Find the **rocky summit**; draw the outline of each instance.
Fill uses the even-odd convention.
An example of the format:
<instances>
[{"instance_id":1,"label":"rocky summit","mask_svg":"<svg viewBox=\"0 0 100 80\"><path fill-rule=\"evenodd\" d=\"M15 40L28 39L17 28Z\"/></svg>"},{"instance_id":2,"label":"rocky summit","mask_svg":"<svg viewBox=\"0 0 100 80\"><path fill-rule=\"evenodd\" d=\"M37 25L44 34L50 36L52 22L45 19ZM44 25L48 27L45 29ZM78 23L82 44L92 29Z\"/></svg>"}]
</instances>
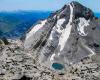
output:
<instances>
[{"instance_id":1,"label":"rocky summit","mask_svg":"<svg viewBox=\"0 0 100 80\"><path fill-rule=\"evenodd\" d=\"M61 9L51 14L48 19L43 20L39 21L36 25L31 27L27 32L23 38L22 36L21 40L18 39L14 40L8 39L8 41L6 40L9 44L5 44L4 43L3 40L0 40L1 44L5 45L0 45L0 80L100 80L100 19L94 16L94 13L88 8L84 6L77 2L74 1L68 4L67 4Z\"/></svg>"},{"instance_id":2,"label":"rocky summit","mask_svg":"<svg viewBox=\"0 0 100 80\"><path fill-rule=\"evenodd\" d=\"M25 49L30 49L35 50L33 51L37 53L35 54L39 54L38 59L40 63L46 65L47 62L47 67L51 67L53 63L57 63L61 64L65 67L67 68L70 65L72 65L78 62L85 57L89 56L90 55L99 54L100 52L100 28L96 18L94 16L93 12L89 9L76 2L71 2L70 4L66 5L61 9L58 11L57 11L51 16L47 19L42 21L31 29L26 35L25 41L24 45Z\"/></svg>"}]
</instances>

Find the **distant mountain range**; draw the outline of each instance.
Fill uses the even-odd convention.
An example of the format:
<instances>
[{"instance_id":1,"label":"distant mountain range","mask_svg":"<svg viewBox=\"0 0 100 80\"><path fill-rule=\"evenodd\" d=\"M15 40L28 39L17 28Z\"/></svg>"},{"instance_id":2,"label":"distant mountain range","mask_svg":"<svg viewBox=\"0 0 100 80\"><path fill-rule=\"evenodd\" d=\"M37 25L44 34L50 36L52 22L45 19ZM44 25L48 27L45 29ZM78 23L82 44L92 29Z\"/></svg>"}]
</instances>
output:
<instances>
[{"instance_id":1,"label":"distant mountain range","mask_svg":"<svg viewBox=\"0 0 100 80\"><path fill-rule=\"evenodd\" d=\"M18 11L14 12L0 12L0 35L1 37L6 36L4 37L11 38L13 36L14 37L18 37L22 35L20 34L22 34L28 29L35 23L39 20L47 18L50 14L52 12L47 11L49 12L43 11Z\"/></svg>"},{"instance_id":2,"label":"distant mountain range","mask_svg":"<svg viewBox=\"0 0 100 80\"><path fill-rule=\"evenodd\" d=\"M14 38L22 36L22 34L23 34L33 25L40 20L43 19L47 18L52 12L48 11L17 11L13 12L0 12L0 37L4 37L11 38L13 37ZM100 17L100 13L95 13L95 16Z\"/></svg>"},{"instance_id":3,"label":"distant mountain range","mask_svg":"<svg viewBox=\"0 0 100 80\"><path fill-rule=\"evenodd\" d=\"M100 13L94 13L96 17L99 17L100 19Z\"/></svg>"}]
</instances>

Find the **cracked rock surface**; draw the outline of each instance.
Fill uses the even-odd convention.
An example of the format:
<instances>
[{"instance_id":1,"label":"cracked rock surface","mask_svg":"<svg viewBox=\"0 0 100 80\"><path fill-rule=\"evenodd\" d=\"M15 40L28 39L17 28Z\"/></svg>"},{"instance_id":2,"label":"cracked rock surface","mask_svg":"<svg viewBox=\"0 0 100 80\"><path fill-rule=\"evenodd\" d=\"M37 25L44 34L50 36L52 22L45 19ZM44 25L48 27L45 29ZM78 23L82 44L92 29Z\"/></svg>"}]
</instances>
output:
<instances>
[{"instance_id":1,"label":"cracked rock surface","mask_svg":"<svg viewBox=\"0 0 100 80\"><path fill-rule=\"evenodd\" d=\"M10 44L8 45L7 45L0 47L0 80L24 80L22 79L27 80L100 80L100 55L95 55L91 57L86 57L82 59L79 63L72 65L65 70L65 72L61 71L60 72L56 71L50 69L45 66L40 66L42 65L38 63L36 57L34 56L29 55L34 53L32 52L34 51L25 51L23 47L23 43L19 40L9 40Z\"/></svg>"}]
</instances>

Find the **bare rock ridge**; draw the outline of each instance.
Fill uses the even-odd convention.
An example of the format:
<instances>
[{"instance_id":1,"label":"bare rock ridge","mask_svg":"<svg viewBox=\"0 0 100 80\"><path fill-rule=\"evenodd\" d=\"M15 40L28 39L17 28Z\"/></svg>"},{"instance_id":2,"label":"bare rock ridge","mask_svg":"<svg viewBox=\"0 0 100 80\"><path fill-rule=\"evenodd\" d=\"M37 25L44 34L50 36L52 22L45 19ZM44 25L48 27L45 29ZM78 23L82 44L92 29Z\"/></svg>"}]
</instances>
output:
<instances>
[{"instance_id":1,"label":"bare rock ridge","mask_svg":"<svg viewBox=\"0 0 100 80\"><path fill-rule=\"evenodd\" d=\"M93 12L89 9L77 2L74 1L67 5L66 5L61 9L52 14L48 19L42 21L31 29L26 35L25 41L24 45L25 49L29 49L34 51L35 54L39 54L38 59L38 60L42 65L42 63L47 66L51 67L53 65L51 64L57 63L61 64L65 67L69 65L76 64L74 63L80 62L80 60L87 56L91 55L98 54L100 53L100 26L97 21L97 18L95 17Z\"/></svg>"}]
</instances>

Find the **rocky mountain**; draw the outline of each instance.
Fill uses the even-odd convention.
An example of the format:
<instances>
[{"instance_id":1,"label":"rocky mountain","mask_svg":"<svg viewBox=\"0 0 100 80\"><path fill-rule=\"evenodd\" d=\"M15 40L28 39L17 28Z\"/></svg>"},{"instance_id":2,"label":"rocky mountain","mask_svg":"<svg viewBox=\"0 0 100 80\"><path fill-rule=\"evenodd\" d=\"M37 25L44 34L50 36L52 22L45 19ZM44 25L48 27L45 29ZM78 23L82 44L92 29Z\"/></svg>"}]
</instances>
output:
<instances>
[{"instance_id":1,"label":"rocky mountain","mask_svg":"<svg viewBox=\"0 0 100 80\"><path fill-rule=\"evenodd\" d=\"M39 54L39 60L41 64L47 65L52 68L53 64L58 63L62 65L67 68L70 65L72 65L76 63L81 61L81 59L90 55L99 54L100 52L100 26L97 18L95 17L93 12L88 8L87 8L79 3L75 2L71 2L70 4L66 5L61 9L57 11L51 16L47 19L42 21L31 29L26 35L25 41L24 45L25 49L30 49L34 50L34 53Z\"/></svg>"},{"instance_id":2,"label":"rocky mountain","mask_svg":"<svg viewBox=\"0 0 100 80\"><path fill-rule=\"evenodd\" d=\"M0 40L0 80L100 80L100 19L94 16L94 13L89 9L77 2L74 1L68 4L67 4L61 9L55 12L47 19L43 20L39 22L34 26L31 27L27 32L23 38L15 40L8 39L8 41L5 38ZM8 42L8 44L5 44L5 42Z\"/></svg>"}]
</instances>

